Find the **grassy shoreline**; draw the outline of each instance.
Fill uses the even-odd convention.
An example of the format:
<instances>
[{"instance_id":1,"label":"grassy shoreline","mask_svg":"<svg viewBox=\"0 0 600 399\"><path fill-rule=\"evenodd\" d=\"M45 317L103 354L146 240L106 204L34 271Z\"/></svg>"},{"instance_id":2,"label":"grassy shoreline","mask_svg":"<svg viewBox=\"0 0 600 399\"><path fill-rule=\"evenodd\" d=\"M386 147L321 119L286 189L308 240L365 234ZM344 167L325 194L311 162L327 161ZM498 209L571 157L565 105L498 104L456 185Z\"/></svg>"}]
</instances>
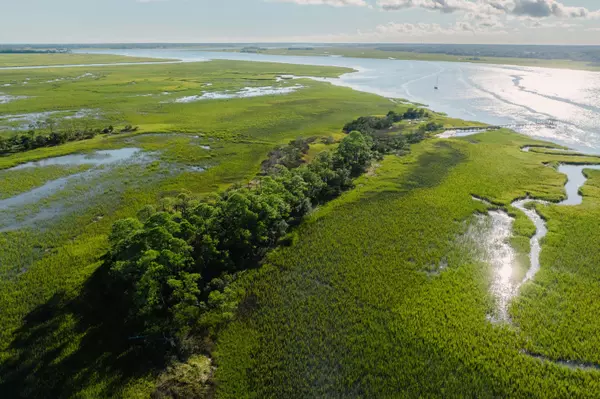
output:
<instances>
[{"instance_id":1,"label":"grassy shoreline","mask_svg":"<svg viewBox=\"0 0 600 399\"><path fill-rule=\"evenodd\" d=\"M115 55L93 54L0 54L0 67L22 67L45 66L77 65L96 64L136 63L151 62L163 62L174 61L167 59L150 58L144 57L135 57Z\"/></svg>"},{"instance_id":2,"label":"grassy shoreline","mask_svg":"<svg viewBox=\"0 0 600 399\"><path fill-rule=\"evenodd\" d=\"M290 51L286 49L268 49L259 51L262 54L277 55L306 56L338 56L354 58L363 58L386 59L428 61L461 62L480 64L523 66L562 69L568 69L590 71L600 71L600 65L594 65L584 62L565 60L551 60L527 58L495 57L476 57L460 56L432 53L422 53L399 51L385 51L368 48L351 48L329 47L323 47L312 50L296 50ZM241 52L238 50L231 50L219 50L225 52Z\"/></svg>"}]
</instances>

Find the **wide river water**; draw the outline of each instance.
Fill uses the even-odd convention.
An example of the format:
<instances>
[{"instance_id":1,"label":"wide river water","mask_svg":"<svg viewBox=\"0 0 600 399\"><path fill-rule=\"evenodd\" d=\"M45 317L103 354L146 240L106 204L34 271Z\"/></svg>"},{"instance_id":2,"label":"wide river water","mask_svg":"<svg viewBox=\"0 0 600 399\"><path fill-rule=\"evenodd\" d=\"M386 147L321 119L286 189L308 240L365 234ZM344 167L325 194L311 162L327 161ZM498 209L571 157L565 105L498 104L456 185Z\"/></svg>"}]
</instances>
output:
<instances>
[{"instance_id":1,"label":"wide river water","mask_svg":"<svg viewBox=\"0 0 600 399\"><path fill-rule=\"evenodd\" d=\"M401 98L424 104L436 111L443 112L453 117L493 124L535 123L551 120L557 120L557 128L533 127L520 131L533 137L548 140L581 151L600 154L600 72L579 71L544 68L462 63L310 56L281 56L253 54L180 50L137 50L110 50L89 52L146 57L177 59L188 62L221 59L348 67L359 71L329 81L335 84L392 98ZM439 90L433 89L439 78Z\"/></svg>"}]
</instances>

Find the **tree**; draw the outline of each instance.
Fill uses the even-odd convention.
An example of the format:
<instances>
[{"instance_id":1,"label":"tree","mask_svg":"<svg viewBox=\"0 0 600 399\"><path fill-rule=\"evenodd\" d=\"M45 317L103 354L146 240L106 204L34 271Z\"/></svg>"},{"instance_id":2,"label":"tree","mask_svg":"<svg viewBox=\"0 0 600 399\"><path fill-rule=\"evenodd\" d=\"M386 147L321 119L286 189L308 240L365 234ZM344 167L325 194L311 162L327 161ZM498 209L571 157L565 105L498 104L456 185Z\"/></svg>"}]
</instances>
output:
<instances>
[{"instance_id":1,"label":"tree","mask_svg":"<svg viewBox=\"0 0 600 399\"><path fill-rule=\"evenodd\" d=\"M196 264L192 256L193 248L188 244L193 234L187 221L180 218L179 213L158 212L149 217L143 225L136 219L131 218L119 221L114 225L109 238L111 249L109 259L111 276L120 284L117 285L125 297L125 302L130 304L130 318L143 326L145 335L160 335L169 340L176 340L187 333L200 313L200 292L199 283L202 276L195 270Z\"/></svg>"},{"instance_id":2,"label":"tree","mask_svg":"<svg viewBox=\"0 0 600 399\"><path fill-rule=\"evenodd\" d=\"M37 135L35 138L34 142L34 146L37 148L45 147L47 145L48 141L48 140L47 136L43 135Z\"/></svg>"},{"instance_id":3,"label":"tree","mask_svg":"<svg viewBox=\"0 0 600 399\"><path fill-rule=\"evenodd\" d=\"M225 193L217 208L216 225L219 251L228 255L227 267L232 270L238 270L245 269L255 264L264 254L266 250L274 245L280 237L284 235L288 226L285 221L289 215L290 209L283 199L273 193L248 190L249 189L239 189Z\"/></svg>"},{"instance_id":4,"label":"tree","mask_svg":"<svg viewBox=\"0 0 600 399\"><path fill-rule=\"evenodd\" d=\"M371 151L373 144L372 138L357 131L354 131L342 140L336 152L336 160L341 166L350 170L351 176L357 176L365 171L370 164L373 155Z\"/></svg>"},{"instance_id":5,"label":"tree","mask_svg":"<svg viewBox=\"0 0 600 399\"><path fill-rule=\"evenodd\" d=\"M11 150L11 146L9 140L3 137L0 137L0 152L5 153L10 151Z\"/></svg>"}]
</instances>

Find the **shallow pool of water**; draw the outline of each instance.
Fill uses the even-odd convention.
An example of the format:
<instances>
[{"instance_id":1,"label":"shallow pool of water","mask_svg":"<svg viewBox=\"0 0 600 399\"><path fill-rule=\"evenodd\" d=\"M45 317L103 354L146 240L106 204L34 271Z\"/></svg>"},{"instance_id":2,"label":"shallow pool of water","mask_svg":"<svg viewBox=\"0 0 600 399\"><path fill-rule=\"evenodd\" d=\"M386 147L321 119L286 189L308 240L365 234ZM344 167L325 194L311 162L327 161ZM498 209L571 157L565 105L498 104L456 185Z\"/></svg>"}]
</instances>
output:
<instances>
[{"instance_id":1,"label":"shallow pool of water","mask_svg":"<svg viewBox=\"0 0 600 399\"><path fill-rule=\"evenodd\" d=\"M48 166L67 166L92 165L91 169L49 181L44 184L29 191L7 198L0 200L0 232L5 232L31 226L39 222L51 219L64 213L67 208L73 209L84 206L88 199L102 192L101 185L92 182L108 173L116 167L139 165L149 162L153 159L152 154L143 153L140 148L123 148L115 150L103 150L88 154L75 154L51 158L19 165L13 168L0 171L1 174L28 168L42 168ZM55 198L62 190L72 190L74 194L67 199ZM86 187L82 193L78 187Z\"/></svg>"},{"instance_id":2,"label":"shallow pool of water","mask_svg":"<svg viewBox=\"0 0 600 399\"><path fill-rule=\"evenodd\" d=\"M75 154L39 160L22 164L7 170L16 170L58 165L59 166L100 165L106 165L129 160L140 153L142 149L136 148L120 148L122 149L110 150L101 150L86 154Z\"/></svg>"},{"instance_id":3,"label":"shallow pool of water","mask_svg":"<svg viewBox=\"0 0 600 399\"><path fill-rule=\"evenodd\" d=\"M288 87L275 87L271 86L261 87L247 87L235 92L224 91L222 92L207 92L200 95L185 96L172 101L176 103L187 103L205 100L216 100L225 99L244 98L248 98L272 95L280 95L292 93L302 88L304 86L298 85Z\"/></svg>"},{"instance_id":4,"label":"shallow pool of water","mask_svg":"<svg viewBox=\"0 0 600 399\"><path fill-rule=\"evenodd\" d=\"M477 215L475 223L472 228L473 241L481 248L482 260L491 266L492 272L491 292L496 300L496 314L490 316L490 320L497 322L510 322L509 309L510 301L517 295L518 288L513 279L514 268L516 263L516 254L509 242L512 232L514 220L505 212L493 210L488 212L487 216Z\"/></svg>"},{"instance_id":5,"label":"shallow pool of water","mask_svg":"<svg viewBox=\"0 0 600 399\"><path fill-rule=\"evenodd\" d=\"M0 115L0 123L4 122L9 123L14 126L2 126L2 128L13 130L22 130L27 129L30 125L44 122L48 119L62 119L66 120L81 119L89 117L98 118L100 117L100 111L96 109L82 109L77 111L49 111L33 113L19 114Z\"/></svg>"},{"instance_id":6,"label":"shallow pool of water","mask_svg":"<svg viewBox=\"0 0 600 399\"><path fill-rule=\"evenodd\" d=\"M587 180L583 172L586 169L600 170L600 165L573 165L563 164L559 166L558 171L568 176L568 181L565 186L565 188L567 195L567 199L560 203L560 205L579 205L583 203L583 198L580 193L580 190L584 185Z\"/></svg>"},{"instance_id":7,"label":"shallow pool of water","mask_svg":"<svg viewBox=\"0 0 600 399\"><path fill-rule=\"evenodd\" d=\"M0 104L6 104L14 101L29 98L26 96L16 96L8 95L1 93L0 94Z\"/></svg>"}]
</instances>

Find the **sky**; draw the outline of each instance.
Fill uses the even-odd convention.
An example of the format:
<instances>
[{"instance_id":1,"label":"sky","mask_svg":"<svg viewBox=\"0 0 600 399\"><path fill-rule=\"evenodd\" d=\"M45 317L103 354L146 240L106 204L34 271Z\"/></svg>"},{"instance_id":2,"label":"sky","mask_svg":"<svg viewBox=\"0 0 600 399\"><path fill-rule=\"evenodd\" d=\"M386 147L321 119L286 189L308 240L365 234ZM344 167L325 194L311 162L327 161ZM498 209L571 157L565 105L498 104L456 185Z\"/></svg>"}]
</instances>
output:
<instances>
[{"instance_id":1,"label":"sky","mask_svg":"<svg viewBox=\"0 0 600 399\"><path fill-rule=\"evenodd\" d=\"M157 42L197 43L220 42L256 42L435 43L581 44L600 44L600 0L0 0L0 43L112 43Z\"/></svg>"}]
</instances>

